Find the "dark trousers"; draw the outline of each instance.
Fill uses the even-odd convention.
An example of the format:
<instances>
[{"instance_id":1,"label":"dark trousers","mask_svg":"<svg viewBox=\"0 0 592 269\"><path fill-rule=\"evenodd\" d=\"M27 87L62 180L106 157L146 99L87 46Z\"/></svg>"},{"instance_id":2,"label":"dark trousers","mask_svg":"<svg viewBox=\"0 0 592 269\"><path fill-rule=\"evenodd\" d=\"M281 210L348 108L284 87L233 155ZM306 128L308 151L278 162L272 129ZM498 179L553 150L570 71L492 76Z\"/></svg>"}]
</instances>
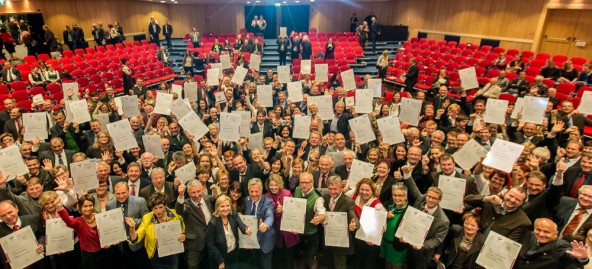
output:
<instances>
[{"instance_id":1,"label":"dark trousers","mask_svg":"<svg viewBox=\"0 0 592 269\"><path fill-rule=\"evenodd\" d=\"M158 253L155 253L153 257L151 259L152 268L155 269L175 269L179 268L179 255L181 254L175 254L163 257L158 257Z\"/></svg>"},{"instance_id":2,"label":"dark trousers","mask_svg":"<svg viewBox=\"0 0 592 269\"><path fill-rule=\"evenodd\" d=\"M184 65L183 69L184 67L184 73L190 72L193 76L193 69L192 65L191 67L185 67Z\"/></svg>"},{"instance_id":3,"label":"dark trousers","mask_svg":"<svg viewBox=\"0 0 592 269\"><path fill-rule=\"evenodd\" d=\"M171 35L165 35L165 37L167 44L167 48L170 50L172 48Z\"/></svg>"},{"instance_id":4,"label":"dark trousers","mask_svg":"<svg viewBox=\"0 0 592 269\"><path fill-rule=\"evenodd\" d=\"M274 250L274 254L272 258L273 269L274 268L279 268L292 269L294 266L294 248L287 248L285 245L281 248L277 248L277 246Z\"/></svg>"},{"instance_id":5,"label":"dark trousers","mask_svg":"<svg viewBox=\"0 0 592 269\"><path fill-rule=\"evenodd\" d=\"M383 268L384 266L380 266L379 257L380 247L375 245L371 246L364 241L358 239L354 239L354 246L356 251L355 260L355 269L370 269ZM411 268L416 268L414 267L408 267Z\"/></svg>"},{"instance_id":6,"label":"dark trousers","mask_svg":"<svg viewBox=\"0 0 592 269\"><path fill-rule=\"evenodd\" d=\"M260 250L258 249L254 249L256 250L250 250L250 256L252 268L272 269L272 264L273 250L268 253L264 253Z\"/></svg>"},{"instance_id":7,"label":"dark trousers","mask_svg":"<svg viewBox=\"0 0 592 269\"><path fill-rule=\"evenodd\" d=\"M238 259L239 250L237 249L236 249L231 252L227 254L225 259L224 261L225 269L237 269L242 268L239 266ZM219 264L218 264L212 259L211 258L209 264L211 269L217 269L219 268Z\"/></svg>"},{"instance_id":8,"label":"dark trousers","mask_svg":"<svg viewBox=\"0 0 592 269\"><path fill-rule=\"evenodd\" d=\"M194 48L199 48L200 47L199 42L192 42Z\"/></svg>"},{"instance_id":9,"label":"dark trousers","mask_svg":"<svg viewBox=\"0 0 592 269\"><path fill-rule=\"evenodd\" d=\"M131 250L128 243L125 242L120 245L123 247L116 246L113 252L114 253L114 257L118 262L114 264L116 264L116 268L121 269L140 269L151 268L145 248L142 248L136 251Z\"/></svg>"},{"instance_id":10,"label":"dark trousers","mask_svg":"<svg viewBox=\"0 0 592 269\"><path fill-rule=\"evenodd\" d=\"M102 249L97 252L89 252L81 251L82 267L86 269L97 269L112 268L112 258L109 249Z\"/></svg>"},{"instance_id":11,"label":"dark trousers","mask_svg":"<svg viewBox=\"0 0 592 269\"><path fill-rule=\"evenodd\" d=\"M68 46L69 50L73 50L72 51L76 49L76 46L74 42L71 42L67 41L64 43Z\"/></svg>"},{"instance_id":12,"label":"dark trousers","mask_svg":"<svg viewBox=\"0 0 592 269\"><path fill-rule=\"evenodd\" d=\"M411 249L407 251L408 262L408 266L409 268L426 269L430 266L431 259L434 255L434 250L432 249L421 249L419 250Z\"/></svg>"},{"instance_id":13,"label":"dark trousers","mask_svg":"<svg viewBox=\"0 0 592 269\"><path fill-rule=\"evenodd\" d=\"M284 50L284 52L279 52L279 65L282 66L286 65L286 60L287 54Z\"/></svg>"},{"instance_id":14,"label":"dark trousers","mask_svg":"<svg viewBox=\"0 0 592 269\"><path fill-rule=\"evenodd\" d=\"M196 268L207 268L207 259L204 259L204 257L207 257L207 247L205 247L200 251L195 249L195 247L192 248L191 246L196 244L197 240L193 239L187 239L184 243L185 247L184 260L185 268L191 269Z\"/></svg>"},{"instance_id":15,"label":"dark trousers","mask_svg":"<svg viewBox=\"0 0 592 269\"><path fill-rule=\"evenodd\" d=\"M151 40L149 40L153 43L156 43L159 47L160 45L159 35L158 34L156 35L151 35Z\"/></svg>"}]
</instances>

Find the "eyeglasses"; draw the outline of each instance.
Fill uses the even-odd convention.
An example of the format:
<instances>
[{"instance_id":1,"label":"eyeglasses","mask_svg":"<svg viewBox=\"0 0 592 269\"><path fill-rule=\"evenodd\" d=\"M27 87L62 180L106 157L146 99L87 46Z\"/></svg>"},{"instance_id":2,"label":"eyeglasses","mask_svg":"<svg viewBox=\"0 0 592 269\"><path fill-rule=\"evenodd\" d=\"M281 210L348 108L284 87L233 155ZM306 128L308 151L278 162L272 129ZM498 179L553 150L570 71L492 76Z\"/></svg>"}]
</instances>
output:
<instances>
[{"instance_id":1,"label":"eyeglasses","mask_svg":"<svg viewBox=\"0 0 592 269\"><path fill-rule=\"evenodd\" d=\"M313 182L314 181L310 181L304 182L306 181L300 181L301 184L312 184Z\"/></svg>"}]
</instances>

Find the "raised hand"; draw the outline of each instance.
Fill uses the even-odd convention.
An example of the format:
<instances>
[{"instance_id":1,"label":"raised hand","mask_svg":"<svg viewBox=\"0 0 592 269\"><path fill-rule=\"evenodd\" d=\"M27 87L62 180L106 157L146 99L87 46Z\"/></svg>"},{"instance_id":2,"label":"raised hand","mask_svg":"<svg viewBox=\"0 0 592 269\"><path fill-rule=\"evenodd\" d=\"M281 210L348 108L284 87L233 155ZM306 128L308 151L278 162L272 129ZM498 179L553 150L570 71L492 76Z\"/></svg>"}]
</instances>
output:
<instances>
[{"instance_id":1,"label":"raised hand","mask_svg":"<svg viewBox=\"0 0 592 269\"><path fill-rule=\"evenodd\" d=\"M589 247L583 243L581 242L577 242L575 239L571 244L572 250L570 250L566 251L566 253L578 259L579 260L584 260L588 259L588 251Z\"/></svg>"},{"instance_id":2,"label":"raised hand","mask_svg":"<svg viewBox=\"0 0 592 269\"><path fill-rule=\"evenodd\" d=\"M352 219L349 224L348 227L351 232L355 231L357 228L356 222L355 219L352 218Z\"/></svg>"}]
</instances>

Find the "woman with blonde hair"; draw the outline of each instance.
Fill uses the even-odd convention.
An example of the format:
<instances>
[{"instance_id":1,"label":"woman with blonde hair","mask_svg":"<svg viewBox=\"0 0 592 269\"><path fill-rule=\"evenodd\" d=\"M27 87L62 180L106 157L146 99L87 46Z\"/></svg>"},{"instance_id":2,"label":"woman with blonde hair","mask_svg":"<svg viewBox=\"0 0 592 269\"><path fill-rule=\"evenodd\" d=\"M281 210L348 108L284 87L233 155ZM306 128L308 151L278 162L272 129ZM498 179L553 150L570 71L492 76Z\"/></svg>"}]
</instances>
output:
<instances>
[{"instance_id":1,"label":"woman with blonde hair","mask_svg":"<svg viewBox=\"0 0 592 269\"><path fill-rule=\"evenodd\" d=\"M388 66L388 62L389 62L388 58L389 52L388 50L384 50L380 57L378 59L376 65L378 72L379 78L383 79L383 81L386 77L386 74Z\"/></svg>"},{"instance_id":2,"label":"woman with blonde hair","mask_svg":"<svg viewBox=\"0 0 592 269\"><path fill-rule=\"evenodd\" d=\"M102 130L98 132L95 142L87 149L86 154L88 158L93 158L102 159L103 155L108 154L113 154L115 150L113 141L107 130Z\"/></svg>"}]
</instances>

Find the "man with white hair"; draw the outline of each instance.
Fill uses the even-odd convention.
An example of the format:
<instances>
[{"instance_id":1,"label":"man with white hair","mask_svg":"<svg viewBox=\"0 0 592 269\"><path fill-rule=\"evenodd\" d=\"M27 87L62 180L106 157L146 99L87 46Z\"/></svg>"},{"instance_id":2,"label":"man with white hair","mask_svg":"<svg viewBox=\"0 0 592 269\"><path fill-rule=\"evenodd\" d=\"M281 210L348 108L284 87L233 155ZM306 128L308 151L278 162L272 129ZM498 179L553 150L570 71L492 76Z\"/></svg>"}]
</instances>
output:
<instances>
[{"instance_id":1,"label":"man with white hair","mask_svg":"<svg viewBox=\"0 0 592 269\"><path fill-rule=\"evenodd\" d=\"M314 181L314 187L318 189L325 188L327 188L327 180L330 176L334 176L338 175L331 171L332 166L333 168L334 162L331 156L327 155L322 155L319 159L319 170L312 173Z\"/></svg>"},{"instance_id":2,"label":"man with white hair","mask_svg":"<svg viewBox=\"0 0 592 269\"><path fill-rule=\"evenodd\" d=\"M312 46L310 42L309 37L306 35L305 35L302 40L302 45L301 43L302 49L301 53L302 55L302 59L304 60L311 59L312 51Z\"/></svg>"}]
</instances>

